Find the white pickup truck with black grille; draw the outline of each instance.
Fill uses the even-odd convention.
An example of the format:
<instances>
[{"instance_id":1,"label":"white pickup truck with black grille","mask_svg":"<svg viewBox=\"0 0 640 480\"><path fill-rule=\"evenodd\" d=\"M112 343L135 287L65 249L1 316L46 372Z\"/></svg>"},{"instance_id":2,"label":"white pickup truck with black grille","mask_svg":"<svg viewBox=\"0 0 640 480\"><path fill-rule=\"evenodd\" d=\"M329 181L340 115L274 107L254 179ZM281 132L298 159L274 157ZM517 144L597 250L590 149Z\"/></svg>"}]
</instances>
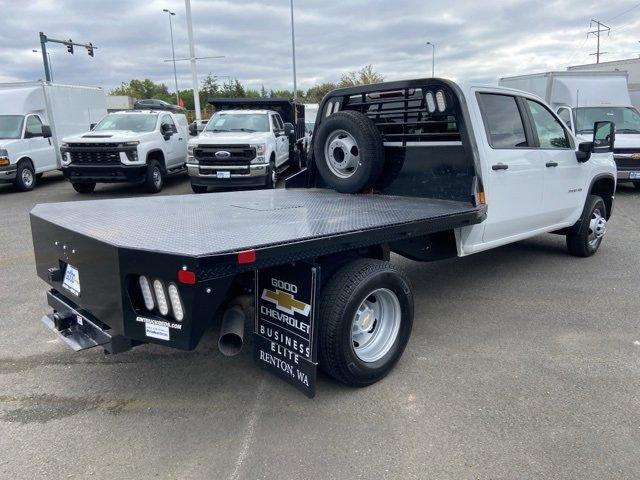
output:
<instances>
[{"instance_id":1,"label":"white pickup truck with black grille","mask_svg":"<svg viewBox=\"0 0 640 480\"><path fill-rule=\"evenodd\" d=\"M291 164L302 165L307 162L303 146L305 134L305 110L304 105L287 98L216 98L209 100L216 113L212 117L197 138L189 140L187 165L193 191L197 193L205 193L209 187L249 187L264 186L268 188L275 188L279 174L283 173ZM197 134L192 128L191 135Z\"/></svg>"},{"instance_id":2,"label":"white pickup truck with black grille","mask_svg":"<svg viewBox=\"0 0 640 480\"><path fill-rule=\"evenodd\" d=\"M135 110L111 113L107 115L87 133L64 138L61 145L62 163L62 170L66 178L70 180L75 190L80 193L92 193L97 183L114 183L123 182L143 184L148 192L155 193L161 191L166 175L185 171L188 134L188 125L185 115L161 111Z\"/></svg>"}]
</instances>

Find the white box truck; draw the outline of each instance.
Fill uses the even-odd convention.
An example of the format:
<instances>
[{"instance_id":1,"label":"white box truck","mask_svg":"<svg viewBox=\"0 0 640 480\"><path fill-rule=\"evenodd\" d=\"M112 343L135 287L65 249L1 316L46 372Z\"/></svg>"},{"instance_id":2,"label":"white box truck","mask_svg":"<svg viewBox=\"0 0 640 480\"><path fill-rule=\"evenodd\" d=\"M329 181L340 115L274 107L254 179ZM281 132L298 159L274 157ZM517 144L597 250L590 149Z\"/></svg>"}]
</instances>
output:
<instances>
[{"instance_id":1,"label":"white box truck","mask_svg":"<svg viewBox=\"0 0 640 480\"><path fill-rule=\"evenodd\" d=\"M55 84L47 82L0 83L0 183L13 183L18 190L25 191L33 189L37 180L46 172L61 168L60 142L63 137L87 131L91 124L97 122L107 113L105 94L101 88L95 87Z\"/></svg>"},{"instance_id":2,"label":"white box truck","mask_svg":"<svg viewBox=\"0 0 640 480\"><path fill-rule=\"evenodd\" d=\"M575 134L580 141L587 141L593 134L593 126L595 121L611 121L615 123L616 133L614 156L617 166L617 174L618 182L632 182L640 190L640 114L632 104L628 90L628 76L626 72L612 71L608 72L592 71L561 71L500 78L499 85L535 94L546 101L564 122Z\"/></svg>"}]
</instances>

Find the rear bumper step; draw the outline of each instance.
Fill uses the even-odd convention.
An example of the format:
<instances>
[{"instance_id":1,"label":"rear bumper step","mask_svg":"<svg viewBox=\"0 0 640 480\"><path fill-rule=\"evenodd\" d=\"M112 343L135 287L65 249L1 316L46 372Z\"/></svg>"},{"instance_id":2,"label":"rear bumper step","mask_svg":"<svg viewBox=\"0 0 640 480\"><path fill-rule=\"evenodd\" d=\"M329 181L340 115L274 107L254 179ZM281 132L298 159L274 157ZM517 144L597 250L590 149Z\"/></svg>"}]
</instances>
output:
<instances>
[{"instance_id":1,"label":"rear bumper step","mask_svg":"<svg viewBox=\"0 0 640 480\"><path fill-rule=\"evenodd\" d=\"M101 345L109 353L120 353L131 349L134 345L132 341L119 335L113 335L96 320L90 318L75 308L60 294L53 289L47 293L48 303L55 311L40 318L42 322L72 349L77 352Z\"/></svg>"}]
</instances>

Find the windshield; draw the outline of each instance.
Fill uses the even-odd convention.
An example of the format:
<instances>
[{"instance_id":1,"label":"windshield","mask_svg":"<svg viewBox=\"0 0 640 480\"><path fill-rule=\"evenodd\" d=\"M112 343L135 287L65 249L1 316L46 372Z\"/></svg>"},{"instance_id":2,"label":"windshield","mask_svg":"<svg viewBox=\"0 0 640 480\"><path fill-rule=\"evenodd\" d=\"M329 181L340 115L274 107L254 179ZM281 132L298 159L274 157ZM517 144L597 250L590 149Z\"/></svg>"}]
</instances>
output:
<instances>
[{"instance_id":1,"label":"windshield","mask_svg":"<svg viewBox=\"0 0 640 480\"><path fill-rule=\"evenodd\" d=\"M210 132L230 132L234 131L257 132L270 132L268 114L249 114L227 113L216 113L208 123L205 131Z\"/></svg>"},{"instance_id":2,"label":"windshield","mask_svg":"<svg viewBox=\"0 0 640 480\"><path fill-rule=\"evenodd\" d=\"M21 134L22 127L22 123L24 116L20 115L0 115L0 139L16 139L20 138Z\"/></svg>"},{"instance_id":3,"label":"windshield","mask_svg":"<svg viewBox=\"0 0 640 480\"><path fill-rule=\"evenodd\" d=\"M576 130L578 134L585 133L592 133L593 129L594 123L598 121L611 121L615 123L616 133L635 133L640 134L640 115L635 108L629 107L582 107L576 109Z\"/></svg>"},{"instance_id":4,"label":"windshield","mask_svg":"<svg viewBox=\"0 0 640 480\"><path fill-rule=\"evenodd\" d=\"M93 131L117 130L139 132L149 132L155 129L157 118L157 114L109 114L102 119L95 127Z\"/></svg>"}]
</instances>

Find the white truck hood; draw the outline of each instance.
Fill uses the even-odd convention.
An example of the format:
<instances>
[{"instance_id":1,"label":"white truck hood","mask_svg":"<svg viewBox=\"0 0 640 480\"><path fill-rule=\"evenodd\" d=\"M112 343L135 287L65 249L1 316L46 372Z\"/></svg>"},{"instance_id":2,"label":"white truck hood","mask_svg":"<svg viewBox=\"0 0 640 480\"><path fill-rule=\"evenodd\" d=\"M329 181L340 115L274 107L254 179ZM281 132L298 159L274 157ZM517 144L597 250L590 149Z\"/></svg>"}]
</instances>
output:
<instances>
[{"instance_id":1,"label":"white truck hood","mask_svg":"<svg viewBox=\"0 0 640 480\"><path fill-rule=\"evenodd\" d=\"M154 132L146 132L142 133L138 132L114 130L109 131L90 132L63 138L63 142L80 143L111 142L124 142L136 140L140 140L142 136L146 136Z\"/></svg>"},{"instance_id":2,"label":"white truck hood","mask_svg":"<svg viewBox=\"0 0 640 480\"><path fill-rule=\"evenodd\" d=\"M640 134L630 134L616 133L615 137L615 141L614 148L638 148L638 152L640 153ZM577 135L578 142L585 142L592 141L593 139L592 135Z\"/></svg>"},{"instance_id":3,"label":"white truck hood","mask_svg":"<svg viewBox=\"0 0 640 480\"><path fill-rule=\"evenodd\" d=\"M20 139L0 139L0 149L5 149L10 150L13 146L18 144L24 140Z\"/></svg>"},{"instance_id":4,"label":"white truck hood","mask_svg":"<svg viewBox=\"0 0 640 480\"><path fill-rule=\"evenodd\" d=\"M272 133L269 132L203 132L196 138L191 139L189 143L194 144L208 144L212 145L221 144L228 144L232 145L266 143Z\"/></svg>"}]
</instances>

